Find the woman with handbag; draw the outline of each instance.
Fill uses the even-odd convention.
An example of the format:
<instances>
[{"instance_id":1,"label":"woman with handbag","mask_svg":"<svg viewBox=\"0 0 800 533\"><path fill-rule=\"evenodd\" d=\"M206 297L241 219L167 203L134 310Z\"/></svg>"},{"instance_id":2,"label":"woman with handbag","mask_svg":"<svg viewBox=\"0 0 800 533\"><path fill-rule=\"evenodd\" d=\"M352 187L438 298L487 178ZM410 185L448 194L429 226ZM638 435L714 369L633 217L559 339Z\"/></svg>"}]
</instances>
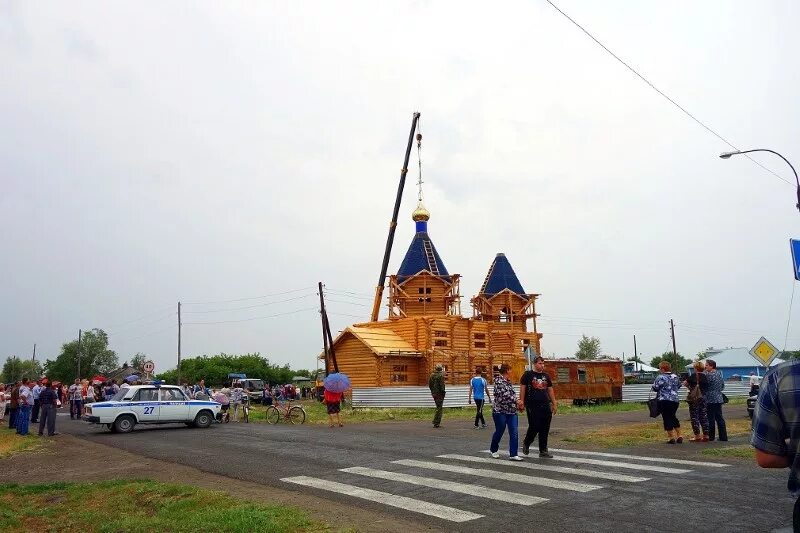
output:
<instances>
[{"instance_id":1,"label":"woman with handbag","mask_svg":"<svg viewBox=\"0 0 800 533\"><path fill-rule=\"evenodd\" d=\"M678 395L678 390L681 386L680 378L671 372L671 364L666 361L662 361L659 365L661 373L653 383L652 390L657 393L658 405L662 417L664 430L666 431L668 438L667 444L680 444L684 441L681 434L680 423L676 415L677 410L679 406Z\"/></svg>"},{"instance_id":2,"label":"woman with handbag","mask_svg":"<svg viewBox=\"0 0 800 533\"><path fill-rule=\"evenodd\" d=\"M704 367L702 361L695 361L693 365L694 372L690 375L684 383L690 389L687 397L687 401L689 405L689 411L694 437L688 440L694 442L709 442L709 423L705 398L708 388L708 383L707 376L703 373Z\"/></svg>"}]
</instances>

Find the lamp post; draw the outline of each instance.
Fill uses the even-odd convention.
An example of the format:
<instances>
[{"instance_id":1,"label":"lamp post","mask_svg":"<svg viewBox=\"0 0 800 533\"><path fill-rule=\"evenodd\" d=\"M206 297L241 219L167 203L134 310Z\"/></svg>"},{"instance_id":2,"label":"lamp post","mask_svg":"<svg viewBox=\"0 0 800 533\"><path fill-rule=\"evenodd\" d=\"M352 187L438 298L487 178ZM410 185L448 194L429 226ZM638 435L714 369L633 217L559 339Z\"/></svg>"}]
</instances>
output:
<instances>
[{"instance_id":1,"label":"lamp post","mask_svg":"<svg viewBox=\"0 0 800 533\"><path fill-rule=\"evenodd\" d=\"M798 178L798 174L794 167L784 156L777 152L769 149L753 149L749 150L728 152L721 153L719 157L723 159L728 159L734 155L745 154L753 152L768 152L776 155L785 161L792 170L796 179L797 187L797 197L798 201L796 206L800 211L800 178Z\"/></svg>"}]
</instances>

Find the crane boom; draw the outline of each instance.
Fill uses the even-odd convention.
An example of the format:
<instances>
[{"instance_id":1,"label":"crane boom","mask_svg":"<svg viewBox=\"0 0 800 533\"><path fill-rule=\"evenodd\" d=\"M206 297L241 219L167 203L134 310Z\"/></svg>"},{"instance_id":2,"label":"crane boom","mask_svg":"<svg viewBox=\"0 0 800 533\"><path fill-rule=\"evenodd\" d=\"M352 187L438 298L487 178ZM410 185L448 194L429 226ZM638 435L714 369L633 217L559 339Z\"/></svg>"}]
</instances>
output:
<instances>
[{"instance_id":1,"label":"crane boom","mask_svg":"<svg viewBox=\"0 0 800 533\"><path fill-rule=\"evenodd\" d=\"M396 228L398 215L403 193L406 176L408 169L408 164L413 144L414 136L420 116L420 112L414 112L413 118L403 165L401 172L393 214L389 229L380 275L376 288L371 317L371 321L377 321L384 288L384 284Z\"/></svg>"}]
</instances>

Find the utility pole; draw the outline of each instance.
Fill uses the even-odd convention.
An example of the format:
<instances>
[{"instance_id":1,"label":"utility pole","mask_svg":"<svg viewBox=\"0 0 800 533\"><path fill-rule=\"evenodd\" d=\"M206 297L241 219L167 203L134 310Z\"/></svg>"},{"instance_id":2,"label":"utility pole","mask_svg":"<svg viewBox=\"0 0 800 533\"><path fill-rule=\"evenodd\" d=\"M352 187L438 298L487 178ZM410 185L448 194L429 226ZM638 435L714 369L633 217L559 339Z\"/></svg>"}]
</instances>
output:
<instances>
[{"instance_id":1,"label":"utility pole","mask_svg":"<svg viewBox=\"0 0 800 533\"><path fill-rule=\"evenodd\" d=\"M328 376L329 372L329 349L327 333L323 293L323 285L321 281L318 284L318 288L320 300L320 313L324 346L325 375Z\"/></svg>"},{"instance_id":2,"label":"utility pole","mask_svg":"<svg viewBox=\"0 0 800 533\"><path fill-rule=\"evenodd\" d=\"M177 382L176 384L180 386L181 382L181 331L182 327L181 320L181 302L179 301L177 305L178 328L177 351Z\"/></svg>"},{"instance_id":3,"label":"utility pole","mask_svg":"<svg viewBox=\"0 0 800 533\"><path fill-rule=\"evenodd\" d=\"M79 329L78 343L77 358L77 376L75 376L79 379L80 378L81 364L81 347L82 335L82 331L83 330Z\"/></svg>"},{"instance_id":4,"label":"utility pole","mask_svg":"<svg viewBox=\"0 0 800 533\"><path fill-rule=\"evenodd\" d=\"M36 343L34 343L33 348L32 362L34 362L36 357Z\"/></svg>"},{"instance_id":5,"label":"utility pole","mask_svg":"<svg viewBox=\"0 0 800 533\"><path fill-rule=\"evenodd\" d=\"M636 339L636 335L633 335L634 351L634 367L635 371L638 371L638 355Z\"/></svg>"},{"instance_id":6,"label":"utility pole","mask_svg":"<svg viewBox=\"0 0 800 533\"><path fill-rule=\"evenodd\" d=\"M673 353L676 364L677 364L677 354L675 336L674 327L674 323L673 319L670 319L671 335L672 342L673 348Z\"/></svg>"}]
</instances>

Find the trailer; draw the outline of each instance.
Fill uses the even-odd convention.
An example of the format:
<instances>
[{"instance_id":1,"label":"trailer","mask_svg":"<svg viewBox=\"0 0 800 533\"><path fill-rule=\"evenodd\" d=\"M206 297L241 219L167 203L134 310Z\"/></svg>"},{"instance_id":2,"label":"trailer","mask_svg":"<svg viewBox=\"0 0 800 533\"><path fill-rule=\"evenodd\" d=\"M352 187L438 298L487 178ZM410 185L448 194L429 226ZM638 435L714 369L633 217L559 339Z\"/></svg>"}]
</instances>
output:
<instances>
[{"instance_id":1,"label":"trailer","mask_svg":"<svg viewBox=\"0 0 800 533\"><path fill-rule=\"evenodd\" d=\"M624 382L624 374L622 361L615 359L581 360L574 359L545 359L545 372L550 375L557 400L572 400L572 404L579 405L616 401L622 401L622 386Z\"/></svg>"}]
</instances>

